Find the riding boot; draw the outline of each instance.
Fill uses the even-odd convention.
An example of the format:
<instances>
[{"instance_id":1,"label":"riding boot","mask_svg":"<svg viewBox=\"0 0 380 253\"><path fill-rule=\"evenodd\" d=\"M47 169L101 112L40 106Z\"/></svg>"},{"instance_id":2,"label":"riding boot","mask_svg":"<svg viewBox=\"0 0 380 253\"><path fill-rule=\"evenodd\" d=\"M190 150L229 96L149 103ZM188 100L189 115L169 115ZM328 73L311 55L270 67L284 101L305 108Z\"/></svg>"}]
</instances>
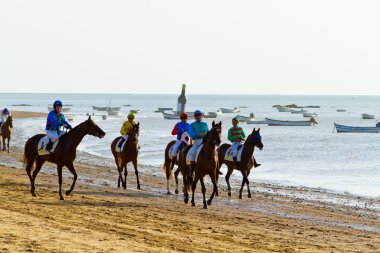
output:
<instances>
[{"instance_id":1,"label":"riding boot","mask_svg":"<svg viewBox=\"0 0 380 253\"><path fill-rule=\"evenodd\" d=\"M238 167L237 157L233 157L234 167L235 171L236 169L237 171Z\"/></svg>"},{"instance_id":2,"label":"riding boot","mask_svg":"<svg viewBox=\"0 0 380 253\"><path fill-rule=\"evenodd\" d=\"M50 152L53 147L53 143L49 138L49 141L47 145L46 146L46 150Z\"/></svg>"},{"instance_id":3,"label":"riding boot","mask_svg":"<svg viewBox=\"0 0 380 253\"><path fill-rule=\"evenodd\" d=\"M189 181L191 184L193 180L193 166L195 165L191 164L189 166L188 164L189 170L189 175L188 173Z\"/></svg>"},{"instance_id":4,"label":"riding boot","mask_svg":"<svg viewBox=\"0 0 380 253\"><path fill-rule=\"evenodd\" d=\"M262 165L258 163L257 162L255 158L253 158L254 162L253 160L254 164L255 169L256 168Z\"/></svg>"}]
</instances>

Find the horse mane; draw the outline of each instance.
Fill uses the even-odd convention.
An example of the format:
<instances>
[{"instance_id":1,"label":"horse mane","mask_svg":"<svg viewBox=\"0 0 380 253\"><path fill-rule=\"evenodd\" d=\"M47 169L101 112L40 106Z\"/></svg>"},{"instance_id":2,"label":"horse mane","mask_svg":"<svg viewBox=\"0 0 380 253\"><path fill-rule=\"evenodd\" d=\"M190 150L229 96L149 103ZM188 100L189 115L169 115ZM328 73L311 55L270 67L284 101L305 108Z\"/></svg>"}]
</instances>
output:
<instances>
[{"instance_id":1,"label":"horse mane","mask_svg":"<svg viewBox=\"0 0 380 253\"><path fill-rule=\"evenodd\" d=\"M204 144L209 136L212 129L208 132L207 132L202 141L202 144Z\"/></svg>"},{"instance_id":2,"label":"horse mane","mask_svg":"<svg viewBox=\"0 0 380 253\"><path fill-rule=\"evenodd\" d=\"M78 130L82 128L83 125L87 123L88 120L86 120L82 122L81 123L74 127L68 132L61 136L63 137L59 138L62 140L63 139L67 136L73 134L78 131Z\"/></svg>"}]
</instances>

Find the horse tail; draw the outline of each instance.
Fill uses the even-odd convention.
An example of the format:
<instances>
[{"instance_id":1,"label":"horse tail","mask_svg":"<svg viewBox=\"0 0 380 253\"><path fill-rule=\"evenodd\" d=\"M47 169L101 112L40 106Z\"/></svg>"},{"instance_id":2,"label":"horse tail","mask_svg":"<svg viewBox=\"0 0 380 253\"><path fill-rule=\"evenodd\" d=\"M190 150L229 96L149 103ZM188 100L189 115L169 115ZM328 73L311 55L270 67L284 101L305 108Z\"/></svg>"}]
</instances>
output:
<instances>
[{"instance_id":1,"label":"horse tail","mask_svg":"<svg viewBox=\"0 0 380 253\"><path fill-rule=\"evenodd\" d=\"M164 152L164 157L165 157L163 166L162 167L162 173L169 179L173 179L173 173L170 169L171 163L171 161L169 157L169 151L172 145L174 145L175 141L170 141L172 142L169 142ZM169 176L168 174L169 172Z\"/></svg>"},{"instance_id":2,"label":"horse tail","mask_svg":"<svg viewBox=\"0 0 380 253\"><path fill-rule=\"evenodd\" d=\"M25 144L23 158L23 164L24 168L26 166L32 168L38 154L38 143L40 139L45 135L41 134L38 134L28 139L26 143Z\"/></svg>"}]
</instances>

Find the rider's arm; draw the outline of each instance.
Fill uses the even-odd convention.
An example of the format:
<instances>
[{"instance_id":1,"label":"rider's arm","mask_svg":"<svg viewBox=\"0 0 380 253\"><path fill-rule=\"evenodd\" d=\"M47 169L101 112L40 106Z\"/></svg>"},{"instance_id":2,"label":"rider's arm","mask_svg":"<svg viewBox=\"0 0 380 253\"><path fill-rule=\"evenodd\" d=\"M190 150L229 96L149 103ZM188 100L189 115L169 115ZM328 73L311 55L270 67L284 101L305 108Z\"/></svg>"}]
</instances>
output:
<instances>
[{"instance_id":1,"label":"rider's arm","mask_svg":"<svg viewBox=\"0 0 380 253\"><path fill-rule=\"evenodd\" d=\"M174 127L171 133L173 135L177 135L178 133L178 122Z\"/></svg>"},{"instance_id":2,"label":"rider's arm","mask_svg":"<svg viewBox=\"0 0 380 253\"><path fill-rule=\"evenodd\" d=\"M246 137L246 135L243 129L241 129L241 133L244 140Z\"/></svg>"},{"instance_id":3,"label":"rider's arm","mask_svg":"<svg viewBox=\"0 0 380 253\"><path fill-rule=\"evenodd\" d=\"M189 134L192 139L195 139L198 135L194 130L194 129L192 125L190 125L189 128Z\"/></svg>"},{"instance_id":4,"label":"rider's arm","mask_svg":"<svg viewBox=\"0 0 380 253\"><path fill-rule=\"evenodd\" d=\"M62 124L58 121L56 119L53 112L50 112L48 115L47 121L49 122L51 126L56 127L62 126L60 125Z\"/></svg>"},{"instance_id":5,"label":"rider's arm","mask_svg":"<svg viewBox=\"0 0 380 253\"><path fill-rule=\"evenodd\" d=\"M62 113L61 115L63 123L62 124L66 127L64 128L71 129L72 129L72 127L66 120L64 115Z\"/></svg>"},{"instance_id":6,"label":"rider's arm","mask_svg":"<svg viewBox=\"0 0 380 253\"><path fill-rule=\"evenodd\" d=\"M127 133L127 131L126 122L124 122L121 128L120 133L122 135L126 135Z\"/></svg>"},{"instance_id":7,"label":"rider's arm","mask_svg":"<svg viewBox=\"0 0 380 253\"><path fill-rule=\"evenodd\" d=\"M234 138L232 136L232 132L231 127L228 132L228 140L232 142L234 141Z\"/></svg>"}]
</instances>

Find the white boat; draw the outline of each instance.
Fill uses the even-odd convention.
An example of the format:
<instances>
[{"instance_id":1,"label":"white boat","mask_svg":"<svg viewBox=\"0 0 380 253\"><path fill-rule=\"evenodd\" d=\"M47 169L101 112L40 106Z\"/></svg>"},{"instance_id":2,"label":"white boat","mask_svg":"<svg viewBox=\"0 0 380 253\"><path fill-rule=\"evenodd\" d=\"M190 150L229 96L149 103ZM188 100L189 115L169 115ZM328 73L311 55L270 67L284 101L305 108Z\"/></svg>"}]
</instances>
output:
<instances>
[{"instance_id":1,"label":"white boat","mask_svg":"<svg viewBox=\"0 0 380 253\"><path fill-rule=\"evenodd\" d=\"M303 114L308 112L308 111L303 109L299 110L295 110L291 109L291 113L294 114Z\"/></svg>"},{"instance_id":2,"label":"white boat","mask_svg":"<svg viewBox=\"0 0 380 253\"><path fill-rule=\"evenodd\" d=\"M265 120L259 120L251 119L253 120L249 120L245 123L250 124L267 124L269 123Z\"/></svg>"},{"instance_id":3,"label":"white boat","mask_svg":"<svg viewBox=\"0 0 380 253\"><path fill-rule=\"evenodd\" d=\"M376 119L376 115L362 114L362 119Z\"/></svg>"},{"instance_id":4,"label":"white boat","mask_svg":"<svg viewBox=\"0 0 380 253\"><path fill-rule=\"evenodd\" d=\"M120 111L121 109L121 107L104 107L92 106L93 110L100 111Z\"/></svg>"},{"instance_id":5,"label":"white boat","mask_svg":"<svg viewBox=\"0 0 380 253\"><path fill-rule=\"evenodd\" d=\"M334 125L337 131L337 133L346 133L350 132L361 133L379 133L380 131L380 123L378 123L377 122L376 127L359 127L351 126L341 125L334 123Z\"/></svg>"},{"instance_id":6,"label":"white boat","mask_svg":"<svg viewBox=\"0 0 380 253\"><path fill-rule=\"evenodd\" d=\"M179 115L175 113L162 112L164 119L172 119L179 120Z\"/></svg>"},{"instance_id":7,"label":"white boat","mask_svg":"<svg viewBox=\"0 0 380 253\"><path fill-rule=\"evenodd\" d=\"M292 109L282 106L278 105L277 106L273 106L280 112L292 112Z\"/></svg>"},{"instance_id":8,"label":"white boat","mask_svg":"<svg viewBox=\"0 0 380 253\"><path fill-rule=\"evenodd\" d=\"M173 111L173 108L165 107L160 107L154 112L162 112L169 111Z\"/></svg>"},{"instance_id":9,"label":"white boat","mask_svg":"<svg viewBox=\"0 0 380 253\"><path fill-rule=\"evenodd\" d=\"M307 118L314 117L314 118L318 116L318 114L316 113L303 113L303 117Z\"/></svg>"},{"instance_id":10,"label":"white boat","mask_svg":"<svg viewBox=\"0 0 380 253\"><path fill-rule=\"evenodd\" d=\"M310 120L308 121L291 121L277 120L266 118L265 119L269 126L311 126L312 124L316 124L316 122L314 118L310 118Z\"/></svg>"},{"instance_id":11,"label":"white boat","mask_svg":"<svg viewBox=\"0 0 380 253\"><path fill-rule=\"evenodd\" d=\"M240 122L244 122L251 121L255 120L255 116L252 112L250 115L251 116L247 116L237 115L236 118L238 118Z\"/></svg>"},{"instance_id":12,"label":"white boat","mask_svg":"<svg viewBox=\"0 0 380 253\"><path fill-rule=\"evenodd\" d=\"M226 108L220 108L221 112L224 113L236 113L240 112L240 109L237 107L236 107L232 109Z\"/></svg>"},{"instance_id":13,"label":"white boat","mask_svg":"<svg viewBox=\"0 0 380 253\"><path fill-rule=\"evenodd\" d=\"M217 117L222 115L222 114L221 110L217 110L216 112L210 112L205 115L206 118L217 118Z\"/></svg>"},{"instance_id":14,"label":"white boat","mask_svg":"<svg viewBox=\"0 0 380 253\"><path fill-rule=\"evenodd\" d=\"M122 117L123 116L122 112L118 111L107 111L107 112L109 116Z\"/></svg>"},{"instance_id":15,"label":"white boat","mask_svg":"<svg viewBox=\"0 0 380 253\"><path fill-rule=\"evenodd\" d=\"M140 110L130 110L130 113L137 114L141 113L140 112Z\"/></svg>"},{"instance_id":16,"label":"white boat","mask_svg":"<svg viewBox=\"0 0 380 253\"><path fill-rule=\"evenodd\" d=\"M337 112L346 112L346 109L337 109Z\"/></svg>"},{"instance_id":17,"label":"white boat","mask_svg":"<svg viewBox=\"0 0 380 253\"><path fill-rule=\"evenodd\" d=\"M72 109L69 107L62 107L62 110L60 111L64 112L68 112ZM51 106L48 106L48 110L49 112L55 109Z\"/></svg>"}]
</instances>

